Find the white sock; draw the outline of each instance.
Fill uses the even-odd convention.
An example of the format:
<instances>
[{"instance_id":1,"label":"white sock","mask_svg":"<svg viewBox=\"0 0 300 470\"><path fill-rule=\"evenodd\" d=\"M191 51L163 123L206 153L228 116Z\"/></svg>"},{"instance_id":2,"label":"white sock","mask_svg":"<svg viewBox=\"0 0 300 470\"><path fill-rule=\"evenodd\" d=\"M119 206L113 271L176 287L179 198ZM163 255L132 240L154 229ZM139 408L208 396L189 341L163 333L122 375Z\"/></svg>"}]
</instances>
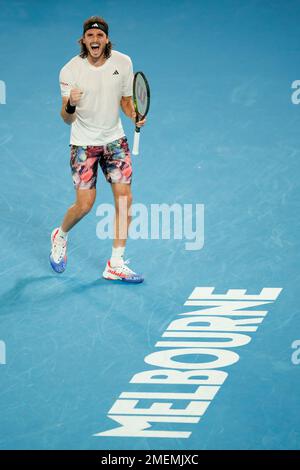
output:
<instances>
[{"instance_id":1,"label":"white sock","mask_svg":"<svg viewBox=\"0 0 300 470\"><path fill-rule=\"evenodd\" d=\"M58 236L64 239L65 240L67 240L68 236L68 233L63 231L61 227L60 226L57 234L57 236Z\"/></svg>"},{"instance_id":2,"label":"white sock","mask_svg":"<svg viewBox=\"0 0 300 470\"><path fill-rule=\"evenodd\" d=\"M124 253L125 251L125 247L113 247L112 250L112 254L110 259L110 263L112 267L114 267L122 265L124 261L123 260Z\"/></svg>"}]
</instances>

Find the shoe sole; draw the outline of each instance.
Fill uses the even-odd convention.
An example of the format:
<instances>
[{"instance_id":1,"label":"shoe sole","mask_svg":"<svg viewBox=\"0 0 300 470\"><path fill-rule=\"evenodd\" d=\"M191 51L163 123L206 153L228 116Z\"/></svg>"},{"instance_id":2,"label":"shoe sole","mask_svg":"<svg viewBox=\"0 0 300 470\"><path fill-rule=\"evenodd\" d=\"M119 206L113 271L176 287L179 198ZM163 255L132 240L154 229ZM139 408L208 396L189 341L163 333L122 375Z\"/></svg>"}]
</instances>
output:
<instances>
[{"instance_id":1,"label":"shoe sole","mask_svg":"<svg viewBox=\"0 0 300 470\"><path fill-rule=\"evenodd\" d=\"M144 279L136 280L129 280L124 278L122 279L117 278L117 279L112 278L108 277L102 276L102 278L108 281L121 282L119 283L136 284L143 283L144 281Z\"/></svg>"},{"instance_id":2,"label":"shoe sole","mask_svg":"<svg viewBox=\"0 0 300 470\"><path fill-rule=\"evenodd\" d=\"M65 264L63 267L58 265L52 261L51 257L51 253L50 251L49 258L50 264L53 271L59 274L61 274L66 270L67 258L65 260ZM52 246L54 236L55 234L58 230L56 227L52 232L51 235L51 244Z\"/></svg>"},{"instance_id":3,"label":"shoe sole","mask_svg":"<svg viewBox=\"0 0 300 470\"><path fill-rule=\"evenodd\" d=\"M52 261L51 256L51 252L49 256L50 266L52 267L53 271L59 274L63 273L65 271L66 267L66 263L65 261L65 265L64 267L57 265Z\"/></svg>"}]
</instances>

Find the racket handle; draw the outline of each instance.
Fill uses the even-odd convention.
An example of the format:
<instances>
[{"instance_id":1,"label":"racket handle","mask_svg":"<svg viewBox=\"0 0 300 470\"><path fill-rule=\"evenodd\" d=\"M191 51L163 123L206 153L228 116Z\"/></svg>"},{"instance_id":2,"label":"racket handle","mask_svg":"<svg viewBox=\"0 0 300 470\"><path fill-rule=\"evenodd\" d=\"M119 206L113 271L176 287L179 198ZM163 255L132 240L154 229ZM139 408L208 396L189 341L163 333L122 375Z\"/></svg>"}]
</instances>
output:
<instances>
[{"instance_id":1,"label":"racket handle","mask_svg":"<svg viewBox=\"0 0 300 470\"><path fill-rule=\"evenodd\" d=\"M134 135L134 138L132 154L134 155L138 155L139 153L139 146L140 134L140 130L138 127L138 131L136 128Z\"/></svg>"}]
</instances>

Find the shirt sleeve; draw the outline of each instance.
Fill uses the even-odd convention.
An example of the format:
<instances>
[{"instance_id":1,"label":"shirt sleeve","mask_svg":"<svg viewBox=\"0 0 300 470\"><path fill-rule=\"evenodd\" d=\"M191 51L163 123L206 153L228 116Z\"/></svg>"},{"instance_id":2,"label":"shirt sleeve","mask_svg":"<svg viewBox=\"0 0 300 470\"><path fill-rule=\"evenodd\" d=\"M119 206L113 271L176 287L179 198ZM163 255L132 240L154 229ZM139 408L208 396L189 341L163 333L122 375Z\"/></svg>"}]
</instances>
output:
<instances>
[{"instance_id":1,"label":"shirt sleeve","mask_svg":"<svg viewBox=\"0 0 300 470\"><path fill-rule=\"evenodd\" d=\"M60 73L59 78L61 93L62 97L69 97L71 89L74 88L74 82L71 71L68 67L67 68L66 66L61 69Z\"/></svg>"},{"instance_id":2,"label":"shirt sleeve","mask_svg":"<svg viewBox=\"0 0 300 470\"><path fill-rule=\"evenodd\" d=\"M133 67L131 59L128 59L128 64L125 71L123 79L122 92L122 96L126 97L134 95L133 94Z\"/></svg>"}]
</instances>

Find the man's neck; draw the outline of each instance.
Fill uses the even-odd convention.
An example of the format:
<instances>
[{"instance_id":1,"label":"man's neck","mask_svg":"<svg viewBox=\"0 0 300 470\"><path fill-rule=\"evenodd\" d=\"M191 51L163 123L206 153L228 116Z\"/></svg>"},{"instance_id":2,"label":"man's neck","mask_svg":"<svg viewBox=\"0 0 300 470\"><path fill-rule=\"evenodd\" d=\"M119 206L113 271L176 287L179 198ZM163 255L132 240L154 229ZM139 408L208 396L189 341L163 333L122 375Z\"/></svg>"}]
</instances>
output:
<instances>
[{"instance_id":1,"label":"man's neck","mask_svg":"<svg viewBox=\"0 0 300 470\"><path fill-rule=\"evenodd\" d=\"M95 59L88 54L87 59L91 65L96 66L94 67L99 67L103 65L106 61L104 54L103 54L98 58Z\"/></svg>"}]
</instances>

